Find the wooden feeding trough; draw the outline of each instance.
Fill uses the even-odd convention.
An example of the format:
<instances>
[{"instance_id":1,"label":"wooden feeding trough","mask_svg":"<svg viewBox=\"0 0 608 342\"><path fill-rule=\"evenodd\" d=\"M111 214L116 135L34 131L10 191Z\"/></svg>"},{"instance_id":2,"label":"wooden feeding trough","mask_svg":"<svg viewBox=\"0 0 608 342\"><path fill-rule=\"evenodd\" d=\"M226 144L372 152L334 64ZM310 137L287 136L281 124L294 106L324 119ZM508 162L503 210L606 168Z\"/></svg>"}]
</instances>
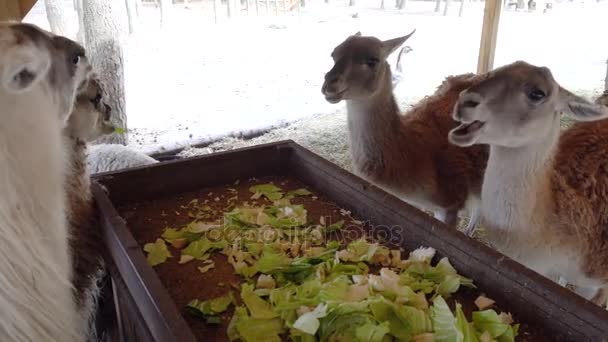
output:
<instances>
[{"instance_id":1,"label":"wooden feeding trough","mask_svg":"<svg viewBox=\"0 0 608 342\"><path fill-rule=\"evenodd\" d=\"M181 220L179 213L170 214L193 198L201 198L225 185L233 186L238 179L246 187L248 178L274 179L285 184L303 185L319 196L324 204L349 210L354 217L371 222L367 229L381 227L391 233L391 242L411 251L421 246L435 247L439 257L447 257L460 274L473 279L478 289L464 294L461 299L466 302L481 292L495 300L502 311L509 311L521 326L518 341L608 341L608 316L607 312L476 241L472 240L365 181L341 169L291 141L286 141L99 175L95 178L107 191L97 184L93 185L94 194L101 214L121 339L129 341L228 341L218 330L212 330L194 321L184 313L183 274L171 274L161 267L155 269L148 265L142 249L142 242L150 242L154 230ZM212 284L232 271L218 266L215 271L199 276L198 286L202 296L214 291ZM309 211L324 214L323 206Z\"/></svg>"}]
</instances>

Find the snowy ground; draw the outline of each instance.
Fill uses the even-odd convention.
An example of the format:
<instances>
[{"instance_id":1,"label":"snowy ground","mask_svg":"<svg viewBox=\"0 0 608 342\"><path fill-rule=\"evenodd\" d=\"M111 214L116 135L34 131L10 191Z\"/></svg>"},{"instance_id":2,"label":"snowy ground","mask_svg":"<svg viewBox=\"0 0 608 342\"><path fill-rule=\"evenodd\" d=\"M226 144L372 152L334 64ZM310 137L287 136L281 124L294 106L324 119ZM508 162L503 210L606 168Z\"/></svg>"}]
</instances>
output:
<instances>
[{"instance_id":1,"label":"snowy ground","mask_svg":"<svg viewBox=\"0 0 608 342\"><path fill-rule=\"evenodd\" d=\"M325 118L327 113L340 112L343 105L328 105L320 92L324 74L331 66L330 53L334 46L356 31L386 39L409 33L413 29L418 30L407 43L415 50L406 56L405 67L406 79L395 91L402 104L410 103L431 92L446 75L475 71L481 31L483 2L467 2L464 17L457 17L459 2L452 2L450 14L446 17L433 13L434 2L409 1L405 12L379 9L379 1L359 0L357 8L348 8L346 0L331 1L327 5L321 0L308 0L306 8L290 15L266 16L244 15L231 19L222 18L215 24L212 12L196 7L189 9L176 7L169 27L159 29L158 9L148 8L142 11L137 32L125 39L126 83L128 123L131 134L129 145L147 152L183 146L192 141L198 142L213 140L231 133L246 133L312 117ZM604 23L608 13L608 1L556 3L552 12L542 15L542 9L534 13L505 11L501 18L496 59L496 66L521 59L551 67L558 81L564 86L588 96L596 96L602 89L608 55L608 26ZM25 20L48 28L42 0ZM387 7L395 3L391 0L386 0Z\"/></svg>"}]
</instances>

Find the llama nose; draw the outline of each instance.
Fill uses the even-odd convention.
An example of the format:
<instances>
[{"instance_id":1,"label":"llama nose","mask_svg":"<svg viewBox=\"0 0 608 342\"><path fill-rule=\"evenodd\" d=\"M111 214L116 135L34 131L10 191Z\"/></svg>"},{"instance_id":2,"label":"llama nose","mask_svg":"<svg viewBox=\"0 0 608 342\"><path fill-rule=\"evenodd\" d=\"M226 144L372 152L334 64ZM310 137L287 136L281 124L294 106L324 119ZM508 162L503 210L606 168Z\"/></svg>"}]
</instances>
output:
<instances>
[{"instance_id":1,"label":"llama nose","mask_svg":"<svg viewBox=\"0 0 608 342\"><path fill-rule=\"evenodd\" d=\"M325 83L328 85L333 85L339 82L339 78L336 74L332 73L329 73L325 75Z\"/></svg>"},{"instance_id":2,"label":"llama nose","mask_svg":"<svg viewBox=\"0 0 608 342\"><path fill-rule=\"evenodd\" d=\"M453 119L457 121L463 121L463 112L476 108L481 102L481 97L478 93L470 92L465 90L461 93L457 103L454 108Z\"/></svg>"}]
</instances>

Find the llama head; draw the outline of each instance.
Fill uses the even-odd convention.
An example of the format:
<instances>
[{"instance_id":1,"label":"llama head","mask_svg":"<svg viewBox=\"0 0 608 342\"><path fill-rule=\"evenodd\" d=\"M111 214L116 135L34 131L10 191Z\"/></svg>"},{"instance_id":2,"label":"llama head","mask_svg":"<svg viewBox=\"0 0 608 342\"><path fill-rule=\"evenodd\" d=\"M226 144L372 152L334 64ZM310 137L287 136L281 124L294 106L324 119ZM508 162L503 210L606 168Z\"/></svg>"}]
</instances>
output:
<instances>
[{"instance_id":1,"label":"llama head","mask_svg":"<svg viewBox=\"0 0 608 342\"><path fill-rule=\"evenodd\" d=\"M449 133L449 141L458 146L469 146L475 144L487 144L508 147L518 147L533 143L544 141L559 125L560 114L563 113L579 121L593 121L608 117L608 108L590 102L562 88L556 81L548 68L535 66L522 61L518 61L490 72L484 80L461 93L453 111L453 119L463 123Z\"/></svg>"},{"instance_id":2,"label":"llama head","mask_svg":"<svg viewBox=\"0 0 608 342\"><path fill-rule=\"evenodd\" d=\"M94 74L80 87L73 110L68 122L67 131L70 136L85 142L90 142L104 135L113 133L116 127L110 122L111 112L111 107L105 102L106 94L98 77Z\"/></svg>"},{"instance_id":3,"label":"llama head","mask_svg":"<svg viewBox=\"0 0 608 342\"><path fill-rule=\"evenodd\" d=\"M56 106L61 119L64 123L72 109L76 92L91 71L91 67L86 57L84 48L76 42L61 36L57 36L34 25L21 23L7 22L0 22L0 90L9 94L18 95L26 94L39 86Z\"/></svg>"},{"instance_id":4,"label":"llama head","mask_svg":"<svg viewBox=\"0 0 608 342\"><path fill-rule=\"evenodd\" d=\"M359 32L349 37L334 49L331 55L334 62L332 69L325 74L325 81L322 88L322 92L329 103L337 103L343 100L349 100L366 99L386 89L391 90L392 88L390 67L386 59L403 44L416 30L405 36L383 41L375 37L363 36Z\"/></svg>"}]
</instances>

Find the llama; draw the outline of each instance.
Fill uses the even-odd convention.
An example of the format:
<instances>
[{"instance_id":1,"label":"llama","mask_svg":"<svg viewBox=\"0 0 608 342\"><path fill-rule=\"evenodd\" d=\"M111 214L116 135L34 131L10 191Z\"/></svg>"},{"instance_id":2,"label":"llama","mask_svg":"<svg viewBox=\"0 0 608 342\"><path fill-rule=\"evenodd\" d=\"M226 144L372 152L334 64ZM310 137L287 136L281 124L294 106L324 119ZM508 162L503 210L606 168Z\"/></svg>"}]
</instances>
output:
<instances>
[{"instance_id":1,"label":"llama","mask_svg":"<svg viewBox=\"0 0 608 342\"><path fill-rule=\"evenodd\" d=\"M434 94L424 99L402 116L392 91L390 67L386 61L387 57L406 41L414 32L400 38L382 41L374 37L364 37L358 32L336 47L333 52L334 66L326 75L322 91L327 101L334 104L345 99L348 115L348 126L354 171L362 177L413 205L433 212L438 219L451 226L458 224L458 212L467 208L471 217L464 233L471 236L478 219L479 198L488 150L486 146L463 148L448 144L447 133L457 125L451 118L451 112L459 93L484 77L467 74L448 77Z\"/></svg>"},{"instance_id":2,"label":"llama","mask_svg":"<svg viewBox=\"0 0 608 342\"><path fill-rule=\"evenodd\" d=\"M608 108L588 101L564 89L556 82L548 68L533 66L521 60L492 71L487 79L463 92L454 108L454 119L463 123L449 133L449 141L463 147L479 144L489 144L490 152L482 188L482 220L490 242L502 253L555 281L562 277L577 287L576 292L598 304L606 303L605 288L608 283L608 211L608 120L596 121L608 117ZM560 133L560 113L565 113L579 122Z\"/></svg>"},{"instance_id":3,"label":"llama","mask_svg":"<svg viewBox=\"0 0 608 342\"><path fill-rule=\"evenodd\" d=\"M73 295L71 259L69 253L64 184L66 169L66 157L62 142L61 132L71 112L77 89L84 81L91 69L82 46L66 38L54 35L31 24L0 22L0 109L2 120L0 127L0 220L0 257L0 341L82 341L84 334Z\"/></svg>"},{"instance_id":4,"label":"llama","mask_svg":"<svg viewBox=\"0 0 608 342\"><path fill-rule=\"evenodd\" d=\"M73 257L73 264L74 276L73 281L76 301L90 341L98 340L97 332L94 323L95 313L100 290L99 285L105 274L105 267L102 256L102 237L98 218L90 186L90 177L87 167L87 143L94 140L103 135L113 133L115 129L110 120L111 108L103 102L104 93L99 80L93 74L88 81L79 92L67 126L64 130L64 143L68 152L68 173L66 187L68 202L68 219L71 236L70 245Z\"/></svg>"}]
</instances>

